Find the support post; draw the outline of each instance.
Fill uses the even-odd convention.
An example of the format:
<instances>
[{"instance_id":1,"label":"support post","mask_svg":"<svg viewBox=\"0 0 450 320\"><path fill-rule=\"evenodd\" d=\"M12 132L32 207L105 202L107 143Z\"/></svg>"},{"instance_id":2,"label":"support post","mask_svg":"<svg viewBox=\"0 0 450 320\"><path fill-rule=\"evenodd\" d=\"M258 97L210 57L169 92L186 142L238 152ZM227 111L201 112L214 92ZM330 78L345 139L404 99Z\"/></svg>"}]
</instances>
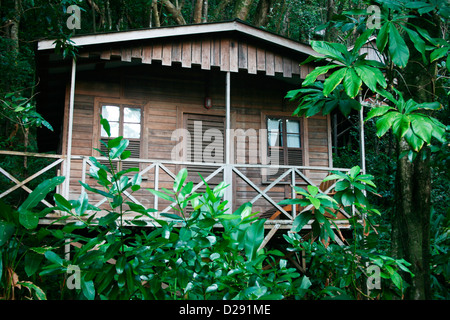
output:
<instances>
[{"instance_id":1,"label":"support post","mask_svg":"<svg viewBox=\"0 0 450 320\"><path fill-rule=\"evenodd\" d=\"M69 200L70 190L70 179L71 167L72 145L73 122L74 104L75 91L76 71L76 62L75 58L72 59L71 82L69 102L69 120L68 127L67 148L67 152L65 166L65 187L64 194L65 198ZM70 261L70 239L68 239L65 248L65 259Z\"/></svg>"},{"instance_id":2,"label":"support post","mask_svg":"<svg viewBox=\"0 0 450 320\"><path fill-rule=\"evenodd\" d=\"M363 112L364 106L362 105L360 111L359 117L360 145L361 166L361 168L362 174L366 174L366 161L365 146L364 127L364 116ZM362 104L362 100L361 103Z\"/></svg>"},{"instance_id":3,"label":"support post","mask_svg":"<svg viewBox=\"0 0 450 320\"><path fill-rule=\"evenodd\" d=\"M71 82L69 102L69 111L67 145L66 159L65 166L65 174L66 180L65 178L64 195L67 200L70 194L70 181L71 167L72 145L73 122L74 104L75 91L76 71L76 61L73 57L72 63L71 78Z\"/></svg>"},{"instance_id":4,"label":"support post","mask_svg":"<svg viewBox=\"0 0 450 320\"><path fill-rule=\"evenodd\" d=\"M232 212L233 202L233 192L232 177L231 154L231 148L232 144L231 137L231 78L229 70L226 74L226 95L225 99L226 103L226 122L225 153L226 157L225 161L224 176L224 181L228 186L225 190L224 196L224 200L228 201L228 207Z\"/></svg>"}]
</instances>

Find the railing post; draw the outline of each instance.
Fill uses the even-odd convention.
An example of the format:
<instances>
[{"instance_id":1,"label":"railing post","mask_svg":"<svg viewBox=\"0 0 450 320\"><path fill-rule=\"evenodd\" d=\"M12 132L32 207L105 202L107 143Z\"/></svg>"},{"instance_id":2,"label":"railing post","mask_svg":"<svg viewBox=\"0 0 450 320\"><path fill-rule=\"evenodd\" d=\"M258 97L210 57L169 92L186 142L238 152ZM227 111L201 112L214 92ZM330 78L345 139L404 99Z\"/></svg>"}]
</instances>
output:
<instances>
[{"instance_id":1,"label":"railing post","mask_svg":"<svg viewBox=\"0 0 450 320\"><path fill-rule=\"evenodd\" d=\"M67 149L65 167L65 178L66 176L64 187L64 195L66 199L69 199L70 191L70 177L71 173L72 141L73 122L74 104L75 92L76 70L76 61L74 57L72 60L71 81L69 103L69 115L67 143Z\"/></svg>"},{"instance_id":2,"label":"railing post","mask_svg":"<svg viewBox=\"0 0 450 320\"><path fill-rule=\"evenodd\" d=\"M226 151L225 149L226 158L224 172L224 181L228 186L225 190L224 196L224 200L228 201L228 207L232 212L233 204L233 187L232 178L233 174L231 156L231 148L232 144L231 137L231 82L229 70L226 74L226 98L225 96L226 104L226 139L225 137Z\"/></svg>"}]
</instances>

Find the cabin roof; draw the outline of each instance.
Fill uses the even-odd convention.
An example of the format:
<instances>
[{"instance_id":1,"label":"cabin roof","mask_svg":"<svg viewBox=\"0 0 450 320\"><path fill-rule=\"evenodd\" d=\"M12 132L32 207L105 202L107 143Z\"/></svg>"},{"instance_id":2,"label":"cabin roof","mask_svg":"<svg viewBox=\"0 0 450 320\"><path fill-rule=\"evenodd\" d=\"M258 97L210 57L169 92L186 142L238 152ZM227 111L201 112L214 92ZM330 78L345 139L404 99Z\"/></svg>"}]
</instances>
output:
<instances>
[{"instance_id":1,"label":"cabin roof","mask_svg":"<svg viewBox=\"0 0 450 320\"><path fill-rule=\"evenodd\" d=\"M208 34L212 35L229 32L234 32L252 38L273 44L277 46L285 48L291 51L308 55L317 55L317 53L308 45L271 32L251 25L239 19L229 21L166 27L148 29L125 31L73 36L71 39L75 45L84 47L94 45L122 43L126 42L153 39L156 39L185 36L191 36ZM51 50L55 49L55 40L40 40L37 47L38 51Z\"/></svg>"}]
</instances>

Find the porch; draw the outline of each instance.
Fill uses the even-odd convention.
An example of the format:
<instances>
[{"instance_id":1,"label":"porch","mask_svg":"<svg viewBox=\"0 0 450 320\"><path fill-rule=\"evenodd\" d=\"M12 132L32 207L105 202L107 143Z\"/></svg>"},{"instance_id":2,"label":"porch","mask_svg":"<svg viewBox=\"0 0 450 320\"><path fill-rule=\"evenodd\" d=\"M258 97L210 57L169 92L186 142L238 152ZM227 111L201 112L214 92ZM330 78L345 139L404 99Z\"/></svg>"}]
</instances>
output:
<instances>
[{"instance_id":1,"label":"porch","mask_svg":"<svg viewBox=\"0 0 450 320\"><path fill-rule=\"evenodd\" d=\"M152 214L156 219L165 220L170 220L160 214L170 212L175 204L153 195L147 189L161 190L165 187L170 190L179 168L196 165L210 168L211 173L203 179L209 184L214 181L224 181L228 186L222 200L228 200L228 213L232 213L237 208L244 203L249 202L253 205L253 212L259 212L259 217L266 219L265 227L270 230L271 236L279 229L290 229L295 218L311 207L281 206L277 204L286 197L280 189L288 188L292 198L296 197L294 186L301 186L313 185L319 187L320 191L326 194L330 193L336 184L321 185L307 176L306 171L310 174L314 172L325 177L332 171L346 172L350 170L343 168L280 165L276 167L283 172L271 182L261 187L255 179L255 175L247 174L253 170L267 170L274 167L270 165L252 164L233 164L201 163L165 160L139 159L127 159L133 166L141 168L140 173L143 178L140 190L135 193L125 192L126 201L140 205L147 209L153 208L157 211ZM1 177L9 182L3 183L0 189L0 200L5 198L19 189L23 189L28 193L34 191L26 185L45 174L63 175L64 167L68 165L67 156L62 155L31 153L10 151L0 151L0 156L47 159L47 163L38 168L25 179L21 180L0 166ZM70 165L80 174L74 175L72 169L69 177L57 188L56 192L68 198L75 199L83 193L87 193L90 204L102 209L107 205L108 198L100 196L87 190L79 183L80 181L92 187L97 187L96 182L89 174L90 167L94 165L88 156L76 155L70 155ZM244 183L253 190L245 199L233 197L233 190L238 182ZM348 214L343 211L338 213L338 219L334 222L341 228L348 228ZM60 212L54 212L41 220L41 224L50 224L60 217ZM201 192L205 182L195 182L191 192ZM141 218L150 227L155 227L155 221L149 218ZM44 199L43 205L50 208L54 206L52 199ZM132 212L124 216L124 220L130 221L136 217ZM190 181L196 175L191 172L186 181ZM100 157L96 158L101 161L107 159ZM102 212L97 217L102 217ZM308 224L305 228L311 228Z\"/></svg>"}]
</instances>

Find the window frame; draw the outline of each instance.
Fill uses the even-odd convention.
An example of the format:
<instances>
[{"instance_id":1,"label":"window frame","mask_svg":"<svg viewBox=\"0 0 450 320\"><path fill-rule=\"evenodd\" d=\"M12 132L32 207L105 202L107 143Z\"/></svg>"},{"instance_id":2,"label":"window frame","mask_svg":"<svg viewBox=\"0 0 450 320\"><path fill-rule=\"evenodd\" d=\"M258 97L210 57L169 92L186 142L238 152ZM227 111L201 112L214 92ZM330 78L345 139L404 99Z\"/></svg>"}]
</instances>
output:
<instances>
[{"instance_id":1,"label":"window frame","mask_svg":"<svg viewBox=\"0 0 450 320\"><path fill-rule=\"evenodd\" d=\"M146 138L144 134L145 113L144 112L145 108L145 104L143 103L128 101L120 101L112 99L96 99L95 106L96 104L96 110L95 114L97 127L94 134L94 141L93 145L96 146L100 151L102 147L101 140L106 139L113 139L114 137L109 138L102 136L102 127L100 123L102 112L103 106L115 106L120 107L119 128L119 136L123 136L124 125L124 109L129 108L140 109L141 116L140 121L140 138L124 138L132 142L139 142L139 159L145 159L146 157L145 150L144 146L146 142ZM93 150L93 156L101 156L100 152L96 150ZM141 169L142 164L138 162L135 166ZM130 158L136 158L131 156Z\"/></svg>"},{"instance_id":2,"label":"window frame","mask_svg":"<svg viewBox=\"0 0 450 320\"><path fill-rule=\"evenodd\" d=\"M265 138L265 141L261 142L265 145L261 146L266 149L263 153L265 158L263 163L268 163L270 159L270 153L272 148L283 149L283 163L280 163L280 165L287 166L305 166L306 156L305 150L307 149L305 145L306 130L305 126L306 122L303 117L296 117L289 114L277 112L277 113L267 112L269 113L262 113L261 122L261 127L267 131ZM283 136L282 140L286 142L284 146L273 147L269 146L269 138L268 119L270 118L283 119ZM292 148L287 147L287 129L286 120L294 120L299 122L300 148ZM288 163L289 159L288 154L289 149L298 150L301 152L301 164L289 165ZM273 182L280 174L279 172L276 176L271 176L267 173L267 169L263 169L262 174L262 183L269 184ZM286 181L280 181L279 184L290 184L290 182Z\"/></svg>"}]
</instances>

